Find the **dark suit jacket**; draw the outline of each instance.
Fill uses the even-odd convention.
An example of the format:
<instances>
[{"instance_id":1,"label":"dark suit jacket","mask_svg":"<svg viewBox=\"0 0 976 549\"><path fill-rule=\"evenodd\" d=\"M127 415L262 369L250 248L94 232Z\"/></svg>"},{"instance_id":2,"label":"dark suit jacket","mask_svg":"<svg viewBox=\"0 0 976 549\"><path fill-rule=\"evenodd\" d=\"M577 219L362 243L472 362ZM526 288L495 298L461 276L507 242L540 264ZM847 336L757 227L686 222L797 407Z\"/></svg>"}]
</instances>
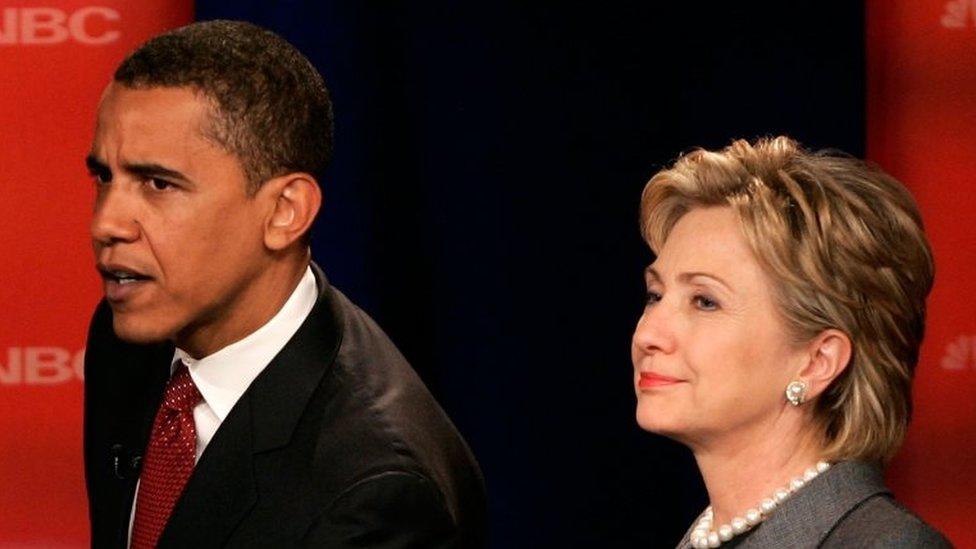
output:
<instances>
[{"instance_id":1,"label":"dark suit jacket","mask_svg":"<svg viewBox=\"0 0 976 549\"><path fill-rule=\"evenodd\" d=\"M946 538L898 503L884 484L881 468L864 463L848 461L836 464L808 484L779 506L769 518L747 534L735 537L721 547L760 548L894 548L943 548L952 546ZM690 547L690 529L678 547L683 548Z\"/></svg>"},{"instance_id":2,"label":"dark suit jacket","mask_svg":"<svg viewBox=\"0 0 976 549\"><path fill-rule=\"evenodd\" d=\"M250 386L220 426L201 457L160 539L159 547L283 547L304 546L346 548L481 547L485 542L485 497L483 481L475 459L453 425L388 338L369 317L331 286L313 263L319 289L318 301L297 333ZM172 345L131 345L114 336L111 311L104 302L97 308L90 328L85 361L85 461L93 547L124 547L141 456L168 376L174 350Z\"/></svg>"}]
</instances>

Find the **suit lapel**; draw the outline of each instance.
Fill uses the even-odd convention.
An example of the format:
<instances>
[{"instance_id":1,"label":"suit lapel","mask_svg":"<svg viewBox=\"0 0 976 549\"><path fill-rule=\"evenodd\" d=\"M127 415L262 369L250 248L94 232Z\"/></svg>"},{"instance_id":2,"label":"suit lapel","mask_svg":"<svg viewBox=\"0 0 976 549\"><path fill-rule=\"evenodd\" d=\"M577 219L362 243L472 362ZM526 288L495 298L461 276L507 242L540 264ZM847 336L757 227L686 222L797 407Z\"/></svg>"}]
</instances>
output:
<instances>
[{"instance_id":1,"label":"suit lapel","mask_svg":"<svg viewBox=\"0 0 976 549\"><path fill-rule=\"evenodd\" d=\"M198 547L221 546L257 499L253 473L251 409L249 396L245 394L220 426L201 457L159 540L158 547Z\"/></svg>"},{"instance_id":2,"label":"suit lapel","mask_svg":"<svg viewBox=\"0 0 976 549\"><path fill-rule=\"evenodd\" d=\"M237 526L259 498L256 487L254 454L288 445L293 432L322 377L334 360L341 340L341 314L335 303L331 288L321 270L313 263L312 268L317 280L319 295L311 313L293 337L253 382L222 423L198 462L159 542L159 547L217 546L225 544Z\"/></svg>"},{"instance_id":3,"label":"suit lapel","mask_svg":"<svg viewBox=\"0 0 976 549\"><path fill-rule=\"evenodd\" d=\"M112 327L112 314L104 300L99 306L93 319L86 351L85 417L86 463L93 524L93 543L122 547L126 545L129 519L138 472L138 464L148 441L153 419L169 374L169 362L173 355L173 347L167 344L155 345L136 345L123 342L117 338Z\"/></svg>"},{"instance_id":4,"label":"suit lapel","mask_svg":"<svg viewBox=\"0 0 976 549\"><path fill-rule=\"evenodd\" d=\"M309 316L289 342L254 382L248 392L252 395L254 414L254 452L261 452L284 446L288 443L313 393L319 386L323 376L335 360L342 338L342 313L337 305L333 291L321 270L312 262L312 268L319 290L319 295L315 305Z\"/></svg>"},{"instance_id":5,"label":"suit lapel","mask_svg":"<svg viewBox=\"0 0 976 549\"><path fill-rule=\"evenodd\" d=\"M149 440L156 413L161 402L165 387L170 375L170 364L173 354L173 347L164 345L156 349L152 356L145 357L146 363L128 365L134 370L141 369L146 371L150 381L143 384L144 393L128 411L133 420L122 436L122 440L118 445L119 452L112 460L119 460L115 466L125 472L118 475L124 477L120 522L125 547L128 545L128 528L133 506L137 479Z\"/></svg>"}]
</instances>

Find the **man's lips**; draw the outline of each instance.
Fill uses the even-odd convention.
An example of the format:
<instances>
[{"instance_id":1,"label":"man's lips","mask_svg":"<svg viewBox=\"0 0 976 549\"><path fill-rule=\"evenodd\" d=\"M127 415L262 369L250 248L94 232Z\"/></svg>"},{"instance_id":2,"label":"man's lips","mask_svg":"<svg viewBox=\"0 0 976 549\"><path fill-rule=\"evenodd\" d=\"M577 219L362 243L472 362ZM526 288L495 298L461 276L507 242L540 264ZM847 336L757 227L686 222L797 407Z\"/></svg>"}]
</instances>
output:
<instances>
[{"instance_id":1,"label":"man's lips","mask_svg":"<svg viewBox=\"0 0 976 549\"><path fill-rule=\"evenodd\" d=\"M641 372L638 387L641 389L648 389L657 387L666 386L682 383L684 380L649 372Z\"/></svg>"},{"instance_id":2,"label":"man's lips","mask_svg":"<svg viewBox=\"0 0 976 549\"><path fill-rule=\"evenodd\" d=\"M152 279L153 278L134 268L123 264L113 263L98 263L96 267L105 282L104 285L106 298L111 302L120 302L126 299Z\"/></svg>"}]
</instances>

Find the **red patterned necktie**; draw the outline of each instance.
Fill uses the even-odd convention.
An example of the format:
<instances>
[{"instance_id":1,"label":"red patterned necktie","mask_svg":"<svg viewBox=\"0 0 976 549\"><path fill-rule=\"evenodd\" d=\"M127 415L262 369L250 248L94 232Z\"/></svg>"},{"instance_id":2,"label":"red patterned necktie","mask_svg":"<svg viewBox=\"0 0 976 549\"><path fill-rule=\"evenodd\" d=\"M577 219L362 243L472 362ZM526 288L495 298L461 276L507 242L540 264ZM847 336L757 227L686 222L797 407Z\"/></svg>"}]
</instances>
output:
<instances>
[{"instance_id":1,"label":"red patterned necktie","mask_svg":"<svg viewBox=\"0 0 976 549\"><path fill-rule=\"evenodd\" d=\"M195 462L196 432L192 410L202 398L192 379L186 366L182 361L166 387L162 402L155 418L148 447L143 462L131 541L131 549L154 549L175 505L192 472Z\"/></svg>"}]
</instances>

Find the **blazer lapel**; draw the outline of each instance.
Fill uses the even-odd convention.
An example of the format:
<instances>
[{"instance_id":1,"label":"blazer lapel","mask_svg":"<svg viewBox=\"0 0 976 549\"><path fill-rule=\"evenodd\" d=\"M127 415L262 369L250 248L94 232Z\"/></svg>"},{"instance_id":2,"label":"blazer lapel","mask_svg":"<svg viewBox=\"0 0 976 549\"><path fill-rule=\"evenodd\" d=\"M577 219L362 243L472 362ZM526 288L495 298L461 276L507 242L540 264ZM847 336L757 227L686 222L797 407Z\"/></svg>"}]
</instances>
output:
<instances>
[{"instance_id":1,"label":"blazer lapel","mask_svg":"<svg viewBox=\"0 0 976 549\"><path fill-rule=\"evenodd\" d=\"M888 493L880 468L861 462L848 461L837 463L792 496L746 539L741 547L818 547L834 527L851 509L866 499L878 494Z\"/></svg>"},{"instance_id":2,"label":"blazer lapel","mask_svg":"<svg viewBox=\"0 0 976 549\"><path fill-rule=\"evenodd\" d=\"M762 523L737 546L743 548L784 547L818 547L838 522L853 508L866 499L878 494L888 493L880 468L866 463L849 461L835 464L831 469L816 478L777 508L769 519ZM691 526L676 548L682 549L691 547L690 536L695 524Z\"/></svg>"},{"instance_id":3,"label":"blazer lapel","mask_svg":"<svg viewBox=\"0 0 976 549\"><path fill-rule=\"evenodd\" d=\"M337 354L341 338L341 315L334 301L331 288L321 270L313 263L312 268L317 280L319 296L309 316L283 349L256 378L222 423L202 455L159 540L159 547L198 547L224 545L259 497L256 487L254 454L286 446L312 395Z\"/></svg>"}]
</instances>

